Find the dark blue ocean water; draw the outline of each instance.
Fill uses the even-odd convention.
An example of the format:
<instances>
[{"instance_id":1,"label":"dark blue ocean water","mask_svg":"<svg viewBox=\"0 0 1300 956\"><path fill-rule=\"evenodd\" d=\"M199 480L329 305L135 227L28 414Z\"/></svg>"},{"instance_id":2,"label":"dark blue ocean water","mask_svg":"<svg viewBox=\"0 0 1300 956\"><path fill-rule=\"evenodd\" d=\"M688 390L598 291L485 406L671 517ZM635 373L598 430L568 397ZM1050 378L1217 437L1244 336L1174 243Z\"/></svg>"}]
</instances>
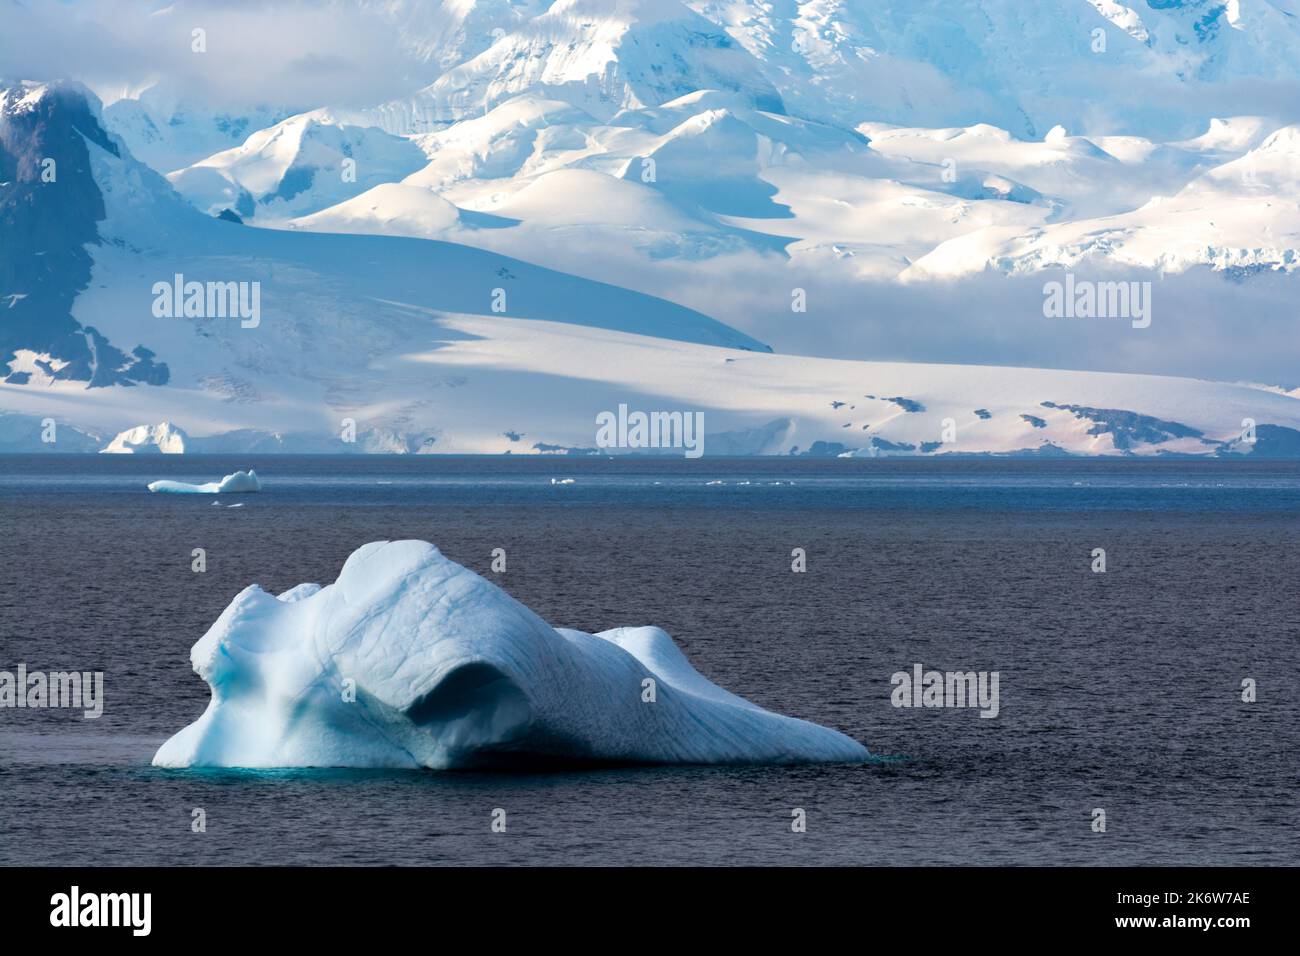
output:
<instances>
[{"instance_id":1,"label":"dark blue ocean water","mask_svg":"<svg viewBox=\"0 0 1300 956\"><path fill-rule=\"evenodd\" d=\"M104 717L86 722L76 712L0 709L0 863L876 863L1300 863L1297 808L1300 657L1300 464L1213 461L874 461L429 458L171 458L0 456L0 670L103 670L107 687ZM657 624L670 632L702 674L766 707L842 729L883 758L866 766L621 768L530 774L161 771L148 766L158 743L203 712L208 688L189 670L188 649L240 589L255 581L276 592L303 581L331 582L348 553L369 540L430 539L452 558L486 574L493 547L507 549L508 573L491 577L554 625L596 630L624 624ZM982 720L975 710L893 708L890 675L918 663L940 670L998 670L1001 714ZM260 496L155 496L143 484L158 477L207 482L251 463L266 483ZM808 573L790 572L793 547L807 549ZM192 548L207 549L208 573L190 571ZM507 832L490 832L492 809L507 809ZM807 833L790 831L794 807L807 811ZM1107 549L1107 573L1090 571L1096 547ZM193 809L206 811L207 833L190 832ZM1257 680L1258 701L1241 701L1241 681ZM1091 831L1092 809L1106 809L1106 833Z\"/></svg>"}]
</instances>

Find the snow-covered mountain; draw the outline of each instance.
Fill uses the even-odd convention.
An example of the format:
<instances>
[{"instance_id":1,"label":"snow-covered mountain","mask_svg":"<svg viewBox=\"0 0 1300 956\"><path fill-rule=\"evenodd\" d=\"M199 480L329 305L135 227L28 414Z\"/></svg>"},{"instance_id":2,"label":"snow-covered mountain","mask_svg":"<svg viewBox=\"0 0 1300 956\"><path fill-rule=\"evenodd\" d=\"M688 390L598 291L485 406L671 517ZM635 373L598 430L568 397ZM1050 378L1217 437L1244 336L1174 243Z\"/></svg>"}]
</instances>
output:
<instances>
[{"instance_id":1,"label":"snow-covered mountain","mask_svg":"<svg viewBox=\"0 0 1300 956\"><path fill-rule=\"evenodd\" d=\"M528 90L566 100L605 120L612 108L654 105L698 89L738 90L758 97L756 105L848 127L865 120L915 126L998 125L1019 137L1040 140L1052 126L1169 138L1191 133L1247 96L1283 97L1300 69L1300 18L1296 0L989 0L975 4L945 0L797 0L776 5L768 0L529 0L461 0L444 4L398 3L390 16L400 24L403 44L436 62L445 73L426 89L383 106L380 125L394 132L415 132L484 112L501 100Z\"/></svg>"},{"instance_id":2,"label":"snow-covered mountain","mask_svg":"<svg viewBox=\"0 0 1300 956\"><path fill-rule=\"evenodd\" d=\"M76 87L20 84L0 90L0 255L0 362L8 365L5 382L21 386L51 386L72 380L95 386L165 384L169 378L168 366L139 341L105 335L102 321L80 323L72 314L78 297L90 284L94 264L90 248L99 241L98 224L105 216L105 197L93 172L100 155L121 161L123 148L103 131L89 93ZM181 216L190 212L147 166L131 164L132 186L141 191L153 190Z\"/></svg>"},{"instance_id":3,"label":"snow-covered mountain","mask_svg":"<svg viewBox=\"0 0 1300 956\"><path fill-rule=\"evenodd\" d=\"M9 84L0 105L0 447L37 447L46 417L65 424L66 450L109 445L195 450L582 451L594 445L594 415L620 405L703 410L710 453L1287 453L1300 420L1293 308L1300 254L1300 96L1300 0L886 2L715 0L395 0L359 6L394 30L394 47L426 64L430 79L405 96L364 106L298 102L206 105L173 93L166 78L101 110L93 96L69 84ZM1043 297L1064 271L1083 282L1153 283L1162 307L1157 324L1049 324ZM256 305L257 317L185 317L185 282L231 284L231 307ZM826 357L772 356L764 342ZM359 424L356 443L338 438L344 418ZM964 348L989 367L952 365ZM1241 441L1246 420L1259 425L1259 442ZM997 364L1092 367L1093 373ZM44 159L55 160L57 180L43 182ZM943 361L878 361L894 354Z\"/></svg>"},{"instance_id":4,"label":"snow-covered mountain","mask_svg":"<svg viewBox=\"0 0 1300 956\"><path fill-rule=\"evenodd\" d=\"M1252 90L1265 91L1274 80L1293 84L1300 67L1300 9L1294 0L1024 0L861 2L857 0L800 0L780 5L761 0L693 0L691 6L724 28L761 63L791 112L849 126L865 120L913 126L968 126L983 122L999 126L1024 139L1041 139L1053 126L1168 138L1187 133Z\"/></svg>"},{"instance_id":5,"label":"snow-covered mountain","mask_svg":"<svg viewBox=\"0 0 1300 956\"><path fill-rule=\"evenodd\" d=\"M1171 196L1155 196L1140 207L1115 214L1051 223L1026 231L998 227L974 231L948 241L914 263L907 276L979 272L989 268L1012 272L1030 272L1052 267L1073 268L1092 260L1178 274L1198 265L1239 274L1273 270L1290 273L1300 267L1300 125L1275 130L1258 147L1198 175Z\"/></svg>"},{"instance_id":6,"label":"snow-covered mountain","mask_svg":"<svg viewBox=\"0 0 1300 956\"><path fill-rule=\"evenodd\" d=\"M168 90L165 84L155 84L131 95L120 96L104 109L105 126L125 141L133 154L154 169L164 173L187 166L215 153L240 145L251 135L299 111L287 105L245 104L237 110L211 108L189 102Z\"/></svg>"},{"instance_id":7,"label":"snow-covered mountain","mask_svg":"<svg viewBox=\"0 0 1300 956\"><path fill-rule=\"evenodd\" d=\"M576 224L619 233L622 244L662 257L698 258L740 248L770 249L792 257L843 260L854 272L900 279L1076 266L1091 260L1175 274L1196 267L1292 271L1299 245L1293 126L1274 130L1250 116L1215 125L1244 128L1232 145L1210 135L1162 145L1139 137L1080 137L1054 128L1042 142L1026 142L999 128L919 129L864 123L854 131L757 109L743 96L709 89L650 108L620 111L604 123L566 102L524 93L479 116L409 139L360 128L321 112L294 117L250 138L248 143L171 174L172 183L205 212L229 208L270 225L318 212L309 229L339 219L356 231L384 233L418 192L386 188L352 204L367 188L386 184L422 187L454 206L549 234ZM348 156L364 171L353 184L340 181L339 169ZM429 235L441 235L449 222L435 215ZM580 269L580 257L551 264Z\"/></svg>"},{"instance_id":8,"label":"snow-covered mountain","mask_svg":"<svg viewBox=\"0 0 1300 956\"><path fill-rule=\"evenodd\" d=\"M491 111L494 106L521 93L533 93L571 103L597 119L606 119L623 109L653 106L698 90L715 89L739 93L761 108L783 113L780 97L759 66L719 25L695 13L679 0L558 0L538 15L499 30L496 40L486 50L445 72L439 79L410 98L385 104L373 113L378 124L395 133L421 132Z\"/></svg>"},{"instance_id":9,"label":"snow-covered mountain","mask_svg":"<svg viewBox=\"0 0 1300 956\"><path fill-rule=\"evenodd\" d=\"M228 209L245 219L256 215L287 216L307 214L348 199L375 185L395 181L423 167L427 159L422 151L408 139L392 136L374 128L350 125L324 109L294 116L250 135L241 145L218 153L168 175L172 185L198 208L215 216Z\"/></svg>"},{"instance_id":10,"label":"snow-covered mountain","mask_svg":"<svg viewBox=\"0 0 1300 956\"><path fill-rule=\"evenodd\" d=\"M625 333L762 351L763 345L702 315L669 303L459 245L383 237L326 236L248 229L201 214L183 201L162 178L132 158L122 141L104 133L91 94L66 86L22 85L0 93L0 137L6 186L0 194L0 220L5 240L0 292L6 305L0 360L7 370L0 407L111 430L174 408L177 423L195 433L222 431L222 425L269 424L279 420L315 427L341 410L380 406L386 424L412 421L414 427L434 428L431 413L415 424L411 412L432 405L427 389L458 387L399 358L407 349L436 349L448 334L438 320L454 314L498 314L543 321L598 325ZM42 183L36 154L59 159L57 180ZM224 315L213 317L214 283L216 299ZM183 314L189 306L206 317Z\"/></svg>"},{"instance_id":11,"label":"snow-covered mountain","mask_svg":"<svg viewBox=\"0 0 1300 956\"><path fill-rule=\"evenodd\" d=\"M752 252L836 278L907 283L1060 268L1141 270L1140 280L1205 268L1231 276L1295 270L1300 221L1292 147L1300 105L1279 106L1278 90L1300 91L1300 0L1192 0L1127 6L1108 0L957 4L926 0L903 4L810 0L783 10L745 0L683 4L677 0L560 1L549 4L399 4L383 14L401 24L403 43L435 61L443 74L414 95L365 110L314 109L257 132L244 143L169 173L174 184L201 209L289 228L444 236L518 255L535 248L549 266L652 291L662 284L653 264ZM348 157L358 166L355 181L343 183L337 171ZM687 290L680 298L697 308L718 308ZM616 249L633 255L632 262L596 261ZM707 273L695 271L686 289L709 286ZM744 310L723 305L723 319L738 324ZM1274 113L1254 116L1245 109L1268 104Z\"/></svg>"}]
</instances>

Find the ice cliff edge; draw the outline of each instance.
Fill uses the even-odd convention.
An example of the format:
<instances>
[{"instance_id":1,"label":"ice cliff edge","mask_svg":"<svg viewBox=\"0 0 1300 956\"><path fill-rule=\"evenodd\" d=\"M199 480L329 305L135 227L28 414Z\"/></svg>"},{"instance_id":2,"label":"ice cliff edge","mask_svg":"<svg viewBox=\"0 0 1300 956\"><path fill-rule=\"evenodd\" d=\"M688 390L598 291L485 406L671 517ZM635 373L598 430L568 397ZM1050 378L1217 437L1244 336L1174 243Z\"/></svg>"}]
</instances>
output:
<instances>
[{"instance_id":1,"label":"ice cliff edge","mask_svg":"<svg viewBox=\"0 0 1300 956\"><path fill-rule=\"evenodd\" d=\"M213 689L206 713L163 744L152 763L166 767L494 767L590 760L660 763L781 763L862 761L867 748L834 730L764 710L714 685L694 670L666 633L655 627L620 628L595 635L550 626L495 585L443 556L434 546L421 540L364 544L349 557L334 585L302 584L276 598L254 584L241 592L191 650L193 668Z\"/></svg>"}]
</instances>

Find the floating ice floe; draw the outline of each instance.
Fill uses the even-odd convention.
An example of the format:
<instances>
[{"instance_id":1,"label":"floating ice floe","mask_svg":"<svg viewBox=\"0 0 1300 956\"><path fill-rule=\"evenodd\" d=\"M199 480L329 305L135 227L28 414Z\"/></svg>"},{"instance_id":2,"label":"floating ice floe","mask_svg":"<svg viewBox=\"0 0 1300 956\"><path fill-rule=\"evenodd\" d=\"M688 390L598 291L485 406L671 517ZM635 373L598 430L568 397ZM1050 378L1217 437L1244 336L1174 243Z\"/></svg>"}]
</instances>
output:
<instances>
[{"instance_id":1,"label":"floating ice floe","mask_svg":"<svg viewBox=\"0 0 1300 956\"><path fill-rule=\"evenodd\" d=\"M302 584L276 598L254 584L240 593L190 652L194 669L212 688L206 713L163 744L152 763L167 767L502 767L585 761L664 763L760 763L863 762L867 749L839 732L767 711L720 688L696 672L666 633L655 627L622 627L596 634L552 627L492 583L451 561L426 541L371 542L352 553L333 585Z\"/></svg>"},{"instance_id":2,"label":"floating ice floe","mask_svg":"<svg viewBox=\"0 0 1300 956\"><path fill-rule=\"evenodd\" d=\"M207 494L257 492L261 491L261 485L255 471L250 469L249 471L238 471L225 477L218 482L211 482L203 484L196 484L167 480L159 480L149 483L148 488L151 492L184 493L191 494Z\"/></svg>"}]
</instances>

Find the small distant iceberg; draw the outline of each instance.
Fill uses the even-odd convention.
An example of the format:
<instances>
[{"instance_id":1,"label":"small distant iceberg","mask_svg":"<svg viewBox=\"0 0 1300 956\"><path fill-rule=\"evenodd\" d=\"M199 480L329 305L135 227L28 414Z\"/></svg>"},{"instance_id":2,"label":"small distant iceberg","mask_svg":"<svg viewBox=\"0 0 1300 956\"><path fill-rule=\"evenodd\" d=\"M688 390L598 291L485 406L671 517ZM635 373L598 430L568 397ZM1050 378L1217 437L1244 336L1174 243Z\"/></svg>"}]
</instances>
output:
<instances>
[{"instance_id":1,"label":"small distant iceberg","mask_svg":"<svg viewBox=\"0 0 1300 956\"><path fill-rule=\"evenodd\" d=\"M761 763L864 762L868 749L836 730L769 712L717 686L696 672L668 635L657 627L622 627L596 634L553 627L489 581L451 561L428 542L409 541L367 543L349 557L332 585L302 584L276 597L254 584L241 592L191 650L192 667L211 687L211 700L202 716L161 745L152 762L163 767L519 768L592 761L647 763Z\"/></svg>"},{"instance_id":2,"label":"small distant iceberg","mask_svg":"<svg viewBox=\"0 0 1300 956\"><path fill-rule=\"evenodd\" d=\"M167 480L157 480L148 484L149 491L155 492L191 494L212 494L257 492L261 491L261 484L254 470L238 471L226 476L218 482L211 482L203 484L196 484Z\"/></svg>"}]
</instances>

